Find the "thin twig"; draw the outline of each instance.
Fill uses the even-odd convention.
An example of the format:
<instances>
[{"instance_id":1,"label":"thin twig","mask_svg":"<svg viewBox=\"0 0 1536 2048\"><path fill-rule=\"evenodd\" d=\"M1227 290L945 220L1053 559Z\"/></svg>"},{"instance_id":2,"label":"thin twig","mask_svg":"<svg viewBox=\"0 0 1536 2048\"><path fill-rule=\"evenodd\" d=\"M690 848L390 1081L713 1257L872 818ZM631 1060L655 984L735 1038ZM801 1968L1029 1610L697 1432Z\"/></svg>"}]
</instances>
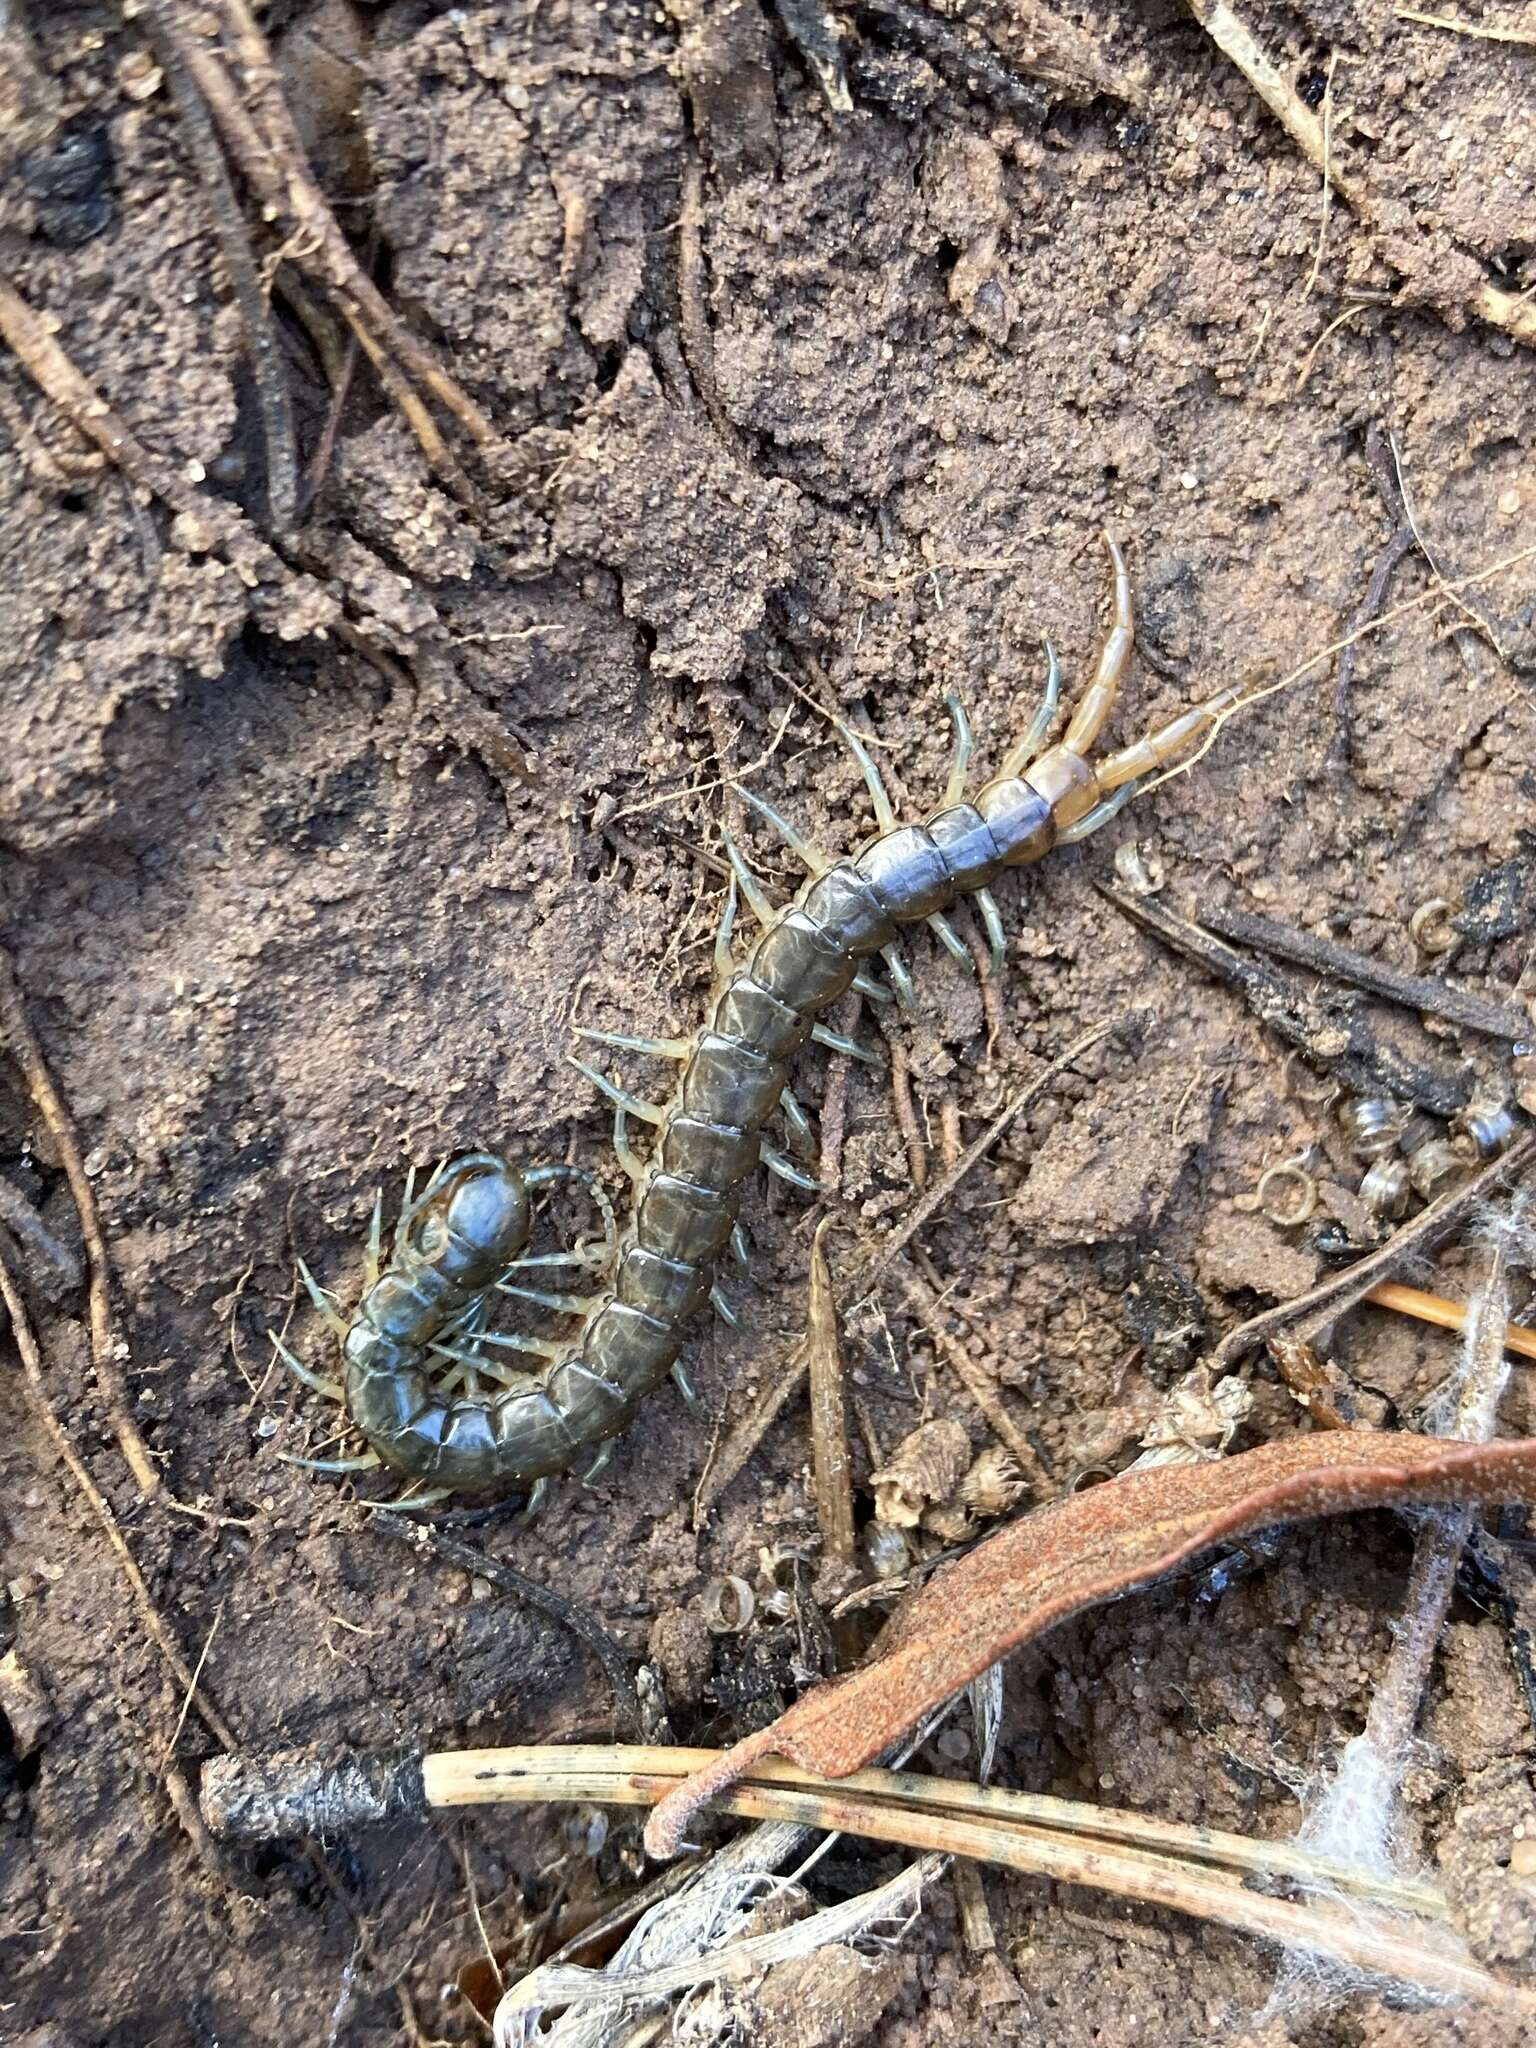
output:
<instances>
[{"instance_id":1,"label":"thin twig","mask_svg":"<svg viewBox=\"0 0 1536 2048\"><path fill-rule=\"evenodd\" d=\"M513 1567L449 1536L430 1525L417 1524L395 1513L380 1510L372 1515L372 1526L411 1551L427 1551L445 1563L483 1577L524 1604L544 1614L585 1644L600 1664L612 1690L622 1720L636 1733L646 1732L646 1718L631 1676L632 1659L589 1613Z\"/></svg>"},{"instance_id":2,"label":"thin twig","mask_svg":"<svg viewBox=\"0 0 1536 2048\"><path fill-rule=\"evenodd\" d=\"M877 1248L853 1270L845 1287L849 1300L863 1296L1015 1119L1044 1094L1074 1061L1125 1021L1122 1016L1095 1028L1056 1057L1012 1102L965 1153L955 1173L925 1195ZM800 1387L807 1371L807 1347L802 1341L768 1381L713 1454L694 1497L694 1527L747 1464L768 1431Z\"/></svg>"},{"instance_id":3,"label":"thin twig","mask_svg":"<svg viewBox=\"0 0 1536 2048\"><path fill-rule=\"evenodd\" d=\"M1395 1282L1384 1281L1371 1288L1363 1298L1367 1302L1445 1329L1460 1331L1467 1327L1469 1312L1465 1306L1441 1296ZM1510 1321L1504 1332L1504 1347L1519 1356L1536 1361L1536 1328Z\"/></svg>"},{"instance_id":4,"label":"thin twig","mask_svg":"<svg viewBox=\"0 0 1536 2048\"><path fill-rule=\"evenodd\" d=\"M1425 13L1400 6L1394 11L1397 19L1443 30L1471 38L1504 42L1536 48L1536 33L1525 30L1459 20L1454 17Z\"/></svg>"},{"instance_id":5,"label":"thin twig","mask_svg":"<svg viewBox=\"0 0 1536 2048\"><path fill-rule=\"evenodd\" d=\"M1005 1444L1037 1494L1045 1492L1050 1480L1033 1445L1006 1409L994 1380L970 1355L945 1327L938 1296L904 1260L894 1267L894 1279L910 1310L917 1316L995 1435Z\"/></svg>"},{"instance_id":6,"label":"thin twig","mask_svg":"<svg viewBox=\"0 0 1536 2048\"><path fill-rule=\"evenodd\" d=\"M831 1784L780 1761L762 1761L715 1803L717 1810L850 1832L935 1853L958 1854L1206 1918L1289 1948L1306 1949L1431 1989L1525 2012L1536 2008L1536 1993L1505 1985L1481 1968L1443 1921L1445 1901L1433 1887L1365 1873L1280 1843L1259 1842L1130 1814L895 1772L864 1771ZM570 1800L646 1806L714 1759L714 1751L592 1748L438 1752L419 1760L419 1795L429 1807ZM1248 1873L1336 1887L1347 1895L1342 1904L1296 1903L1245 1887ZM215 1823L243 1761L211 1766L204 1780L205 1809Z\"/></svg>"},{"instance_id":7,"label":"thin twig","mask_svg":"<svg viewBox=\"0 0 1536 2048\"><path fill-rule=\"evenodd\" d=\"M210 208L214 229L241 317L264 442L266 488L270 525L279 533L294 525L297 508L297 456L288 384L269 305L260 280L246 225L205 103L181 57L174 38L165 35L163 20L152 7L146 20L149 37L176 100L182 137Z\"/></svg>"},{"instance_id":8,"label":"thin twig","mask_svg":"<svg viewBox=\"0 0 1536 2048\"><path fill-rule=\"evenodd\" d=\"M129 1352L118 1332L112 1300L111 1268L93 1189L87 1175L73 1119L53 1079L30 1019L10 955L0 946L0 1028L21 1071L33 1103L58 1153L80 1220L90 1277L89 1310L93 1367L122 1453L142 1494L153 1495L162 1484L161 1475L134 1418L123 1363Z\"/></svg>"},{"instance_id":9,"label":"thin twig","mask_svg":"<svg viewBox=\"0 0 1536 2048\"><path fill-rule=\"evenodd\" d=\"M1193 14L1221 51L1244 75L1320 174L1329 165L1332 187L1357 216L1376 235L1389 255L1412 241L1424 242L1422 233L1406 208L1387 199L1362 175L1341 165L1328 147L1322 124L1260 47L1250 29L1224 0L1187 0ZM1469 310L1529 346L1536 346L1536 306L1485 281L1468 288L1464 299Z\"/></svg>"},{"instance_id":10,"label":"thin twig","mask_svg":"<svg viewBox=\"0 0 1536 2048\"><path fill-rule=\"evenodd\" d=\"M136 1607L150 1635L180 1687L194 1700L200 1715L223 1746L232 1750L238 1747L231 1730L185 1660L169 1628L156 1605L113 1512L54 1413L48 1398L46 1372L24 1299L4 1258L0 1255L0 1296L6 1307L34 1414L88 1503L102 1529L129 1584Z\"/></svg>"},{"instance_id":11,"label":"thin twig","mask_svg":"<svg viewBox=\"0 0 1536 2048\"><path fill-rule=\"evenodd\" d=\"M1402 1264L1433 1249L1455 1225L1503 1186L1514 1186L1536 1158L1536 1130L1527 1130L1517 1137L1506 1152L1460 1186L1446 1192L1390 1237L1385 1245L1293 1299L1250 1319L1226 1335L1212 1355L1211 1368L1217 1375L1231 1368L1240 1357L1278 1332L1286 1332L1293 1342L1312 1343L1337 1319Z\"/></svg>"},{"instance_id":12,"label":"thin twig","mask_svg":"<svg viewBox=\"0 0 1536 2048\"><path fill-rule=\"evenodd\" d=\"M1366 431L1364 456L1391 522L1388 537L1377 558L1363 598L1349 622L1351 636L1366 627L1378 616L1397 567L1414 546L1414 535L1386 438L1379 424L1373 421ZM1334 772L1348 766L1355 750L1352 693L1357 643L1352 639L1339 655L1335 684L1335 729L1325 757L1325 768Z\"/></svg>"},{"instance_id":13,"label":"thin twig","mask_svg":"<svg viewBox=\"0 0 1536 2048\"><path fill-rule=\"evenodd\" d=\"M1455 987L1440 978L1406 973L1331 939L1243 911L1203 906L1200 914L1204 926L1224 938L1345 982L1389 1001L1499 1039L1521 1042L1536 1036L1536 1021L1528 1010Z\"/></svg>"},{"instance_id":14,"label":"thin twig","mask_svg":"<svg viewBox=\"0 0 1536 2048\"><path fill-rule=\"evenodd\" d=\"M844 1365L839 1337L838 1311L825 1250L825 1238L835 1219L828 1215L818 1225L811 1248L807 1332L814 1489L824 1556L851 1567L857 1560L853 1507Z\"/></svg>"}]
</instances>

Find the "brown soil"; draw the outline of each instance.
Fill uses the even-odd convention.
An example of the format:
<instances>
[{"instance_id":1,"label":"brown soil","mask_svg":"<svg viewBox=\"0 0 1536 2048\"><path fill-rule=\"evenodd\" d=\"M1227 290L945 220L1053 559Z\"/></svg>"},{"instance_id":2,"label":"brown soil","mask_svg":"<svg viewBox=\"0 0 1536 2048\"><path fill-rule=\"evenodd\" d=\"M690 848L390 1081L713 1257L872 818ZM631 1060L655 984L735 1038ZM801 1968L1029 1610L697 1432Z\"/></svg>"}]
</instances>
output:
<instances>
[{"instance_id":1,"label":"brown soil","mask_svg":"<svg viewBox=\"0 0 1536 2048\"><path fill-rule=\"evenodd\" d=\"M345 1293L378 1185L462 1145L613 1166L607 1121L567 1059L570 1023L688 1032L709 980L722 776L777 748L752 782L815 836L846 846L871 822L856 771L792 684L857 715L908 810L943 784L947 691L964 696L988 761L1031 716L1047 630L1080 678L1102 627L1101 524L1131 545L1141 653L1116 729L1128 737L1230 680L1284 671L1345 629L1387 536L1363 435L1390 427L1422 530L1451 576L1536 542L1536 420L1529 354L1454 309L1463 256L1529 284L1536 180L1530 49L1398 21L1386 4L1263 6L1253 26L1295 78L1319 82L1337 51L1335 131L1423 230L1410 306L1378 246L1335 204L1317 274L1320 181L1183 9L1072 0L1066 15L1121 94L1057 89L1037 123L951 86L867 12L850 116L835 120L773 16L738 6L292 4L271 25L340 219L506 440L478 514L452 500L361 365L291 585L258 593L99 463L5 356L0 928L81 1131L121 1290L134 1410L186 1515L137 1503L90 1370L82 1301L40 1302L53 1404L111 1501L189 1660L252 1748L595 1738L616 1729L602 1675L569 1636L476 1581L386 1544L344 1484L278 1462L334 1437L324 1406L267 1365L269 1326L326 1369L330 1340L294 1284L296 1253ZM963 1336L1058 1475L1136 1449L1102 1417L1182 1369L1138 1331L1126 1298L1153 1249L1194 1284L1215 1330L1309 1283L1319 1253L1233 1205L1269 1163L1336 1136L1327 1111L1286 1090L1281 1049L1236 1004L1125 924L1093 890L1132 831L1168 871L1168 901L1236 900L1411 967L1408 915L1514 855L1536 799L1536 599L1528 570L1474 592L1491 633L1415 611L1358 650L1352 760L1337 766L1331 670L1266 700L1119 828L998 889L1011 946L995 1040L976 984L924 937L919 1021L895 1026L934 1166L1095 1020L1140 1013L1014 1129L923 1237ZM330 1852L368 1941L306 1860L275 1849L211 1873L175 1822L159 1774L168 1741L192 1776L211 1743L142 1636L111 1556L8 1371L0 1379L1 1644L31 1677L0 1772L0 2036L60 2048L89 2044L346 2042L478 2037L452 1982L490 1940L513 1945L545 1906L631 1882L637 1834L617 1820L596 1863L556 1814L377 1832ZM1298 1792L1360 1725L1401 1598L1409 1535L1389 1516L1287 1537L1222 1591L1195 1575L1066 1629L1009 1668L1004 1780L1267 1834L1295 1828ZM238 315L168 90L140 91L143 44L113 10L67 0L30 10L51 92L0 197L5 270L144 444L262 517L261 455ZM701 1328L686 1353L710 1419L659 1393L593 1487L569 1483L531 1527L503 1516L467 1533L661 1658L679 1735L712 1742L771 1709L772 1658L723 1658L696 1623L704 1581L816 1537L804 1409L793 1405L701 1528L688 1509L711 1449L802 1331L812 1204L774 1185L748 1201L755 1260L740 1329ZM1261 2018L1276 1961L1219 1930L989 1873L995 1956L969 1954L946 1887L867 2006L885 2041L1438 2043L1495 2039L1492 2025L1358 1990ZM1408 1786L1412 1831L1499 1967L1529 1967L1530 1927L1496 1888L1533 1752L1497 1614L1459 1607ZM853 1384L884 1451L930 1411L986 1428L893 1294L849 1336ZM885 1079L854 1071L841 1164L842 1260L911 1201L910 1161ZM1449 1341L1364 1311L1340 1327L1335 1356L1402 1413L1447 1369ZM68 1194L12 1067L0 1064L0 1173L67 1238ZM304 458L319 444L329 396L309 341L277 301ZM1529 903L1502 937L1462 948L1456 974L1507 994L1529 945ZM34 167L79 134L110 146L95 191L59 199ZM1031 39L1008 0L963 9L972 33L1021 68ZM1263 1365L1244 1441L1299 1423ZM392 665L307 628L341 607ZM1442 1039L1437 1050L1499 1083L1498 1047ZM867 1885L891 1860L849 1849L835 1881ZM750 821L741 836L775 884L790 868ZM1516 1371L1505 1422L1533 1426L1530 1369ZM702 177L699 269L683 194ZM1410 556L1389 601L1431 587ZM765 1994L754 2038L788 2039Z\"/></svg>"}]
</instances>

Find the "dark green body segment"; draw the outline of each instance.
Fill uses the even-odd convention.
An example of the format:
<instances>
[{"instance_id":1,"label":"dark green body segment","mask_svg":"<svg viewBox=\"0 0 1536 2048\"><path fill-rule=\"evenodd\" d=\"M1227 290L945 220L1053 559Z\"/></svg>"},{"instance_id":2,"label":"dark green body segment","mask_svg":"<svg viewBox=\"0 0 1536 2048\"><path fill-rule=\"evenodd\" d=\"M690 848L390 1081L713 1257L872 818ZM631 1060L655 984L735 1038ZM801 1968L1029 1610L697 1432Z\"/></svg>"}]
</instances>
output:
<instances>
[{"instance_id":1,"label":"dark green body segment","mask_svg":"<svg viewBox=\"0 0 1536 2048\"><path fill-rule=\"evenodd\" d=\"M779 1103L790 1057L805 1042L818 1015L849 988L862 962L890 943L898 927L921 920L988 883L1003 869L1040 859L1055 839L1049 804L1025 779L1001 777L969 803L948 807L919 826L896 827L813 879L764 933L721 994L694 1044L610 1285L565 1356L520 1384L486 1396L445 1398L430 1385L426 1348L514 1259L528 1235L526 1195L518 1212L512 1168L487 1153L450 1172L437 1207L451 1242L427 1258L419 1250L420 1218L395 1261L365 1297L346 1339L346 1398L352 1417L387 1464L432 1486L469 1490L511 1489L567 1467L583 1451L621 1432L676 1359L688 1322L709 1297L716 1260L731 1235L745 1185L759 1158L759 1133Z\"/></svg>"}]
</instances>

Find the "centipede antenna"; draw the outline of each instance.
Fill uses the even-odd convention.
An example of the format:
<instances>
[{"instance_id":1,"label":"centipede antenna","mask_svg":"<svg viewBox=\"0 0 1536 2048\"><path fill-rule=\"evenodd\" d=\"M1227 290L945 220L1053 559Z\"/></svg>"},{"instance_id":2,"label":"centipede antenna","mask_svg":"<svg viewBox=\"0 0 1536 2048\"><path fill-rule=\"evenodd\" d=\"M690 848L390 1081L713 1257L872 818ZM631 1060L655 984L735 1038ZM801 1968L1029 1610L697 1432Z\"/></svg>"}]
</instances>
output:
<instances>
[{"instance_id":1,"label":"centipede antenna","mask_svg":"<svg viewBox=\"0 0 1536 2048\"><path fill-rule=\"evenodd\" d=\"M707 1420L708 1411L682 1362L678 1361L671 1366L669 1375L690 1415L697 1420Z\"/></svg>"},{"instance_id":2,"label":"centipede antenna","mask_svg":"<svg viewBox=\"0 0 1536 2048\"><path fill-rule=\"evenodd\" d=\"M1108 822L1134 797L1140 786L1140 781L1133 781L1124 785L1091 809L1072 825L1059 832L1055 842L1057 846L1076 844L1090 836Z\"/></svg>"},{"instance_id":3,"label":"centipede antenna","mask_svg":"<svg viewBox=\"0 0 1536 2048\"><path fill-rule=\"evenodd\" d=\"M807 840L775 807L742 785L732 785L740 796L779 836L813 877L818 876L835 864L833 858Z\"/></svg>"},{"instance_id":4,"label":"centipede antenna","mask_svg":"<svg viewBox=\"0 0 1536 2048\"><path fill-rule=\"evenodd\" d=\"M375 1195L365 1248L364 1263L365 1291L371 1291L379 1278L382 1266L383 1190L377 1189Z\"/></svg>"},{"instance_id":5,"label":"centipede antenna","mask_svg":"<svg viewBox=\"0 0 1536 2048\"><path fill-rule=\"evenodd\" d=\"M1006 756L999 771L1001 776L1016 776L1028 765L1038 751L1050 731L1058 712L1061 693L1061 667L1057 651L1048 637L1042 641L1046 657L1047 673L1043 698L1024 737Z\"/></svg>"},{"instance_id":6,"label":"centipede antenna","mask_svg":"<svg viewBox=\"0 0 1536 2048\"><path fill-rule=\"evenodd\" d=\"M595 1084L600 1091L628 1114L655 1126L664 1125L667 1113L665 1108L644 1101L617 1083L610 1080L599 1071L568 1054L568 1063Z\"/></svg>"},{"instance_id":7,"label":"centipede antenna","mask_svg":"<svg viewBox=\"0 0 1536 2048\"><path fill-rule=\"evenodd\" d=\"M618 1162L636 1190L644 1186L647 1170L645 1163L635 1151L629 1140L627 1115L622 1104L615 1109L613 1129L613 1147Z\"/></svg>"},{"instance_id":8,"label":"centipede antenna","mask_svg":"<svg viewBox=\"0 0 1536 2048\"><path fill-rule=\"evenodd\" d=\"M616 1250L617 1226L613 1203L595 1174L589 1169L562 1162L545 1162L529 1168L522 1177L530 1189L553 1183L578 1184L589 1195L602 1220L606 1257L611 1259ZM557 1258L576 1257L573 1253L512 1262L507 1271L520 1264L555 1263Z\"/></svg>"},{"instance_id":9,"label":"centipede antenna","mask_svg":"<svg viewBox=\"0 0 1536 2048\"><path fill-rule=\"evenodd\" d=\"M338 1337L344 1339L348 1328L347 1320L339 1314L334 1304L336 1297L320 1285L304 1260L299 1257L296 1262L298 1272L313 1305Z\"/></svg>"},{"instance_id":10,"label":"centipede antenna","mask_svg":"<svg viewBox=\"0 0 1536 2048\"><path fill-rule=\"evenodd\" d=\"M761 926L766 927L773 922L777 914L776 907L746 863L730 834L722 830L722 841L743 898L753 916Z\"/></svg>"},{"instance_id":11,"label":"centipede antenna","mask_svg":"<svg viewBox=\"0 0 1536 2048\"><path fill-rule=\"evenodd\" d=\"M764 1141L760 1146L759 1156L762 1164L773 1174L791 1184L809 1193L820 1194L827 1191L819 1181L804 1172L783 1154Z\"/></svg>"},{"instance_id":12,"label":"centipede antenna","mask_svg":"<svg viewBox=\"0 0 1536 2048\"><path fill-rule=\"evenodd\" d=\"M990 890L984 888L975 892L975 900L990 948L990 972L994 977L1000 974L1006 961L1007 947L1006 932L998 905Z\"/></svg>"},{"instance_id":13,"label":"centipede antenna","mask_svg":"<svg viewBox=\"0 0 1536 2048\"><path fill-rule=\"evenodd\" d=\"M786 1087L780 1094L780 1107L785 1117L793 1147L804 1157L813 1159L818 1156L819 1149L814 1128L809 1117L790 1089Z\"/></svg>"},{"instance_id":14,"label":"centipede antenna","mask_svg":"<svg viewBox=\"0 0 1536 2048\"><path fill-rule=\"evenodd\" d=\"M593 1486L612 1461L616 1448L616 1439L610 1438L602 1443L593 1461L581 1476L579 1482L582 1486Z\"/></svg>"},{"instance_id":15,"label":"centipede antenna","mask_svg":"<svg viewBox=\"0 0 1536 2048\"><path fill-rule=\"evenodd\" d=\"M878 1005L888 1005L896 1000L892 992L873 980L867 973L861 970L854 978L852 985L862 996Z\"/></svg>"},{"instance_id":16,"label":"centipede antenna","mask_svg":"<svg viewBox=\"0 0 1536 2048\"><path fill-rule=\"evenodd\" d=\"M919 1010L915 986L904 959L898 948L893 945L882 949L881 957L884 961L890 978L895 999L901 1009L909 1015L916 1015Z\"/></svg>"},{"instance_id":17,"label":"centipede antenna","mask_svg":"<svg viewBox=\"0 0 1536 2048\"><path fill-rule=\"evenodd\" d=\"M377 1452L369 1451L353 1456L335 1459L317 1459L281 1451L276 1454L278 1461L301 1469L336 1474L359 1472L378 1468L383 1462Z\"/></svg>"},{"instance_id":18,"label":"centipede antenna","mask_svg":"<svg viewBox=\"0 0 1536 2048\"><path fill-rule=\"evenodd\" d=\"M751 1249L744 1227L738 1222L733 1225L729 1242L731 1252L738 1265L745 1270L750 1265Z\"/></svg>"},{"instance_id":19,"label":"centipede antenna","mask_svg":"<svg viewBox=\"0 0 1536 2048\"><path fill-rule=\"evenodd\" d=\"M953 808L963 801L974 744L973 732L964 706L956 692L947 692L945 698L954 731L954 750L946 783L943 804L945 808Z\"/></svg>"},{"instance_id":20,"label":"centipede antenna","mask_svg":"<svg viewBox=\"0 0 1536 2048\"><path fill-rule=\"evenodd\" d=\"M498 1283L498 1291L515 1298L571 1315L584 1316L604 1298L600 1295L579 1297L520 1287L509 1283Z\"/></svg>"},{"instance_id":21,"label":"centipede antenna","mask_svg":"<svg viewBox=\"0 0 1536 2048\"><path fill-rule=\"evenodd\" d=\"M851 1038L838 1033L829 1026L818 1024L812 1028L811 1036L813 1041L827 1049L838 1052L876 1068L884 1068L885 1062L878 1053Z\"/></svg>"},{"instance_id":22,"label":"centipede antenna","mask_svg":"<svg viewBox=\"0 0 1536 2048\"><path fill-rule=\"evenodd\" d=\"M302 1383L323 1396L339 1404L344 1402L344 1388L340 1381L318 1374L300 1362L273 1331L267 1333L278 1356Z\"/></svg>"},{"instance_id":23,"label":"centipede antenna","mask_svg":"<svg viewBox=\"0 0 1536 2048\"><path fill-rule=\"evenodd\" d=\"M590 1041L609 1045L622 1049L674 1060L686 1060L691 1050L691 1041L684 1038L657 1038L609 1032L588 1027L574 1027L574 1034Z\"/></svg>"},{"instance_id":24,"label":"centipede antenna","mask_svg":"<svg viewBox=\"0 0 1536 2048\"><path fill-rule=\"evenodd\" d=\"M969 951L948 919L943 913L934 912L925 921L954 959L970 974L975 974L975 963Z\"/></svg>"}]
</instances>

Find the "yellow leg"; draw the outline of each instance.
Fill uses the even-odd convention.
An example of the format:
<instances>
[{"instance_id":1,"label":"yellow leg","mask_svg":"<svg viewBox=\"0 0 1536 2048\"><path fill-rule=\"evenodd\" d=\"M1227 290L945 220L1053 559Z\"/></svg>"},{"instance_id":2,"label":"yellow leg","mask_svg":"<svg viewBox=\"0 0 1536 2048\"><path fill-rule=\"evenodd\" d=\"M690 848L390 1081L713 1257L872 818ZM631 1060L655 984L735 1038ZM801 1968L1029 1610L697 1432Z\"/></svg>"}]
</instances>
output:
<instances>
[{"instance_id":1,"label":"yellow leg","mask_svg":"<svg viewBox=\"0 0 1536 2048\"><path fill-rule=\"evenodd\" d=\"M1184 712L1153 733L1109 756L1099 767L1095 780L1101 797L1167 765L1216 724L1221 716L1241 701L1245 686L1233 683L1195 707Z\"/></svg>"},{"instance_id":2,"label":"yellow leg","mask_svg":"<svg viewBox=\"0 0 1536 2048\"><path fill-rule=\"evenodd\" d=\"M1103 538L1113 569L1113 623L1102 649L1096 673L1073 713L1061 743L1065 751L1085 757L1096 742L1113 709L1121 680L1129 664L1134 642L1134 618L1130 578L1122 552L1113 538L1105 531Z\"/></svg>"}]
</instances>

